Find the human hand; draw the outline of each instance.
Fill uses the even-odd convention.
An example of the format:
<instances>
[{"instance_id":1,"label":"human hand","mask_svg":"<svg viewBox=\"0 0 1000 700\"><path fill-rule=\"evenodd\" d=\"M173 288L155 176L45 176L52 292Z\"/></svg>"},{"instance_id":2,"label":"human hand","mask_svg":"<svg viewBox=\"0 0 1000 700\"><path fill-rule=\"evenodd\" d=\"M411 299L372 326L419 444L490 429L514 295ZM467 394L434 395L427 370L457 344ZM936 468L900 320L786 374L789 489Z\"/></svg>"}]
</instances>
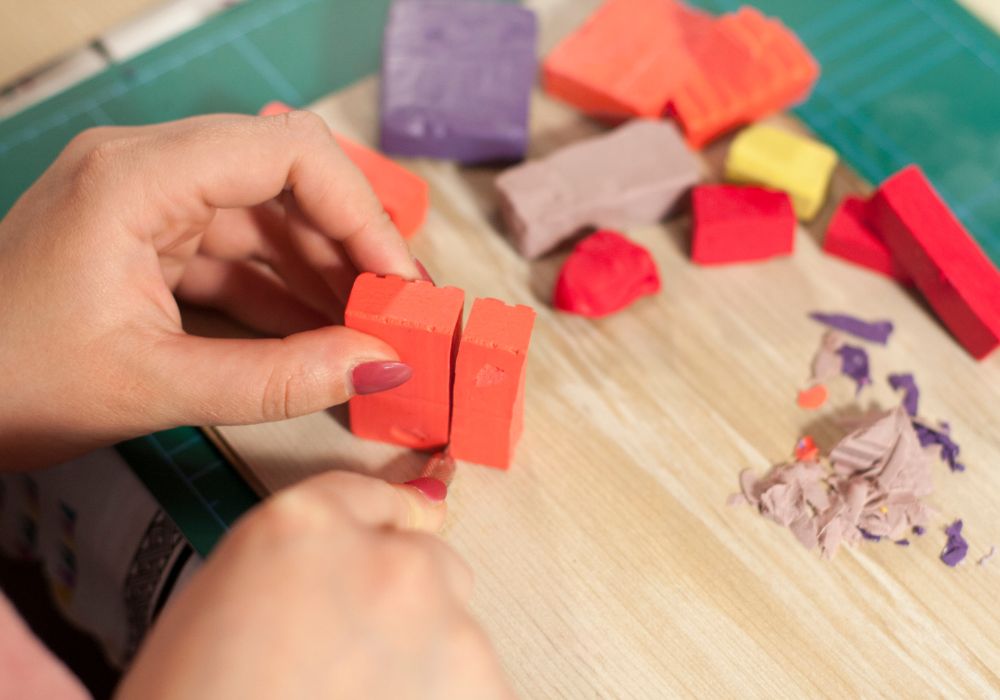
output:
<instances>
[{"instance_id":1,"label":"human hand","mask_svg":"<svg viewBox=\"0 0 1000 700\"><path fill-rule=\"evenodd\" d=\"M88 130L74 139L45 174L17 202L0 225L0 375L6 394L0 408L0 468L24 468L59 461L103 444L178 425L219 425L270 421L316 411L344 401L353 393L389 389L410 376L391 347L372 337L331 324L339 319L353 280L360 269L417 279L422 273L362 175L336 145L326 124L312 113L294 112L270 117L212 115L147 127L113 127ZM217 307L256 329L281 339L200 339L184 334L175 295L182 300Z\"/></svg>"},{"instance_id":2,"label":"human hand","mask_svg":"<svg viewBox=\"0 0 1000 700\"><path fill-rule=\"evenodd\" d=\"M240 698L244 700L282 698L393 699L496 699L513 697L486 636L466 610L472 583L470 571L449 546L428 533L439 529L445 516L443 485L425 491L441 498L435 501L413 486L395 486L353 473L327 472L277 494L240 520L188 585L163 611L118 692L122 700L133 698Z\"/></svg>"}]
</instances>

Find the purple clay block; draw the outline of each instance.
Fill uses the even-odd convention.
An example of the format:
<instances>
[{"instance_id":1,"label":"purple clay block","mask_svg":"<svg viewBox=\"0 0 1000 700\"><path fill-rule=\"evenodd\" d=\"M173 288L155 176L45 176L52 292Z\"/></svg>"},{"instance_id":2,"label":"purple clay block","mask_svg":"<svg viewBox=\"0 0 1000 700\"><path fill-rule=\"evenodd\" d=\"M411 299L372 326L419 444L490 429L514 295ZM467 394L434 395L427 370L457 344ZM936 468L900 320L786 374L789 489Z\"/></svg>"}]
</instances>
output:
<instances>
[{"instance_id":1,"label":"purple clay block","mask_svg":"<svg viewBox=\"0 0 1000 700\"><path fill-rule=\"evenodd\" d=\"M868 354L863 348L844 344L836 352L842 359L842 373L855 381L858 393L867 385L871 383Z\"/></svg>"},{"instance_id":2,"label":"purple clay block","mask_svg":"<svg viewBox=\"0 0 1000 700\"><path fill-rule=\"evenodd\" d=\"M894 329L893 323L887 320L870 322L845 314L830 314L818 312L814 312L808 315L813 320L856 337L872 342L886 345Z\"/></svg>"},{"instance_id":3,"label":"purple clay block","mask_svg":"<svg viewBox=\"0 0 1000 700\"><path fill-rule=\"evenodd\" d=\"M913 374L909 373L901 374L889 374L888 381L892 389L896 391L903 391L904 395L902 403L908 414L912 417L917 415L918 409L920 392L915 382Z\"/></svg>"},{"instance_id":4,"label":"purple clay block","mask_svg":"<svg viewBox=\"0 0 1000 700\"><path fill-rule=\"evenodd\" d=\"M968 551L968 544L962 536L963 523L962 520L956 520L946 529L947 541L940 555L940 560L950 567L955 566L964 559Z\"/></svg>"},{"instance_id":5,"label":"purple clay block","mask_svg":"<svg viewBox=\"0 0 1000 700\"><path fill-rule=\"evenodd\" d=\"M530 95L537 73L536 43L537 24L534 12L513 4L467 0L396 0L391 7L384 35L380 104L380 146L386 153L402 156L422 156L455 160L465 163L518 160L524 157L527 144Z\"/></svg>"}]
</instances>

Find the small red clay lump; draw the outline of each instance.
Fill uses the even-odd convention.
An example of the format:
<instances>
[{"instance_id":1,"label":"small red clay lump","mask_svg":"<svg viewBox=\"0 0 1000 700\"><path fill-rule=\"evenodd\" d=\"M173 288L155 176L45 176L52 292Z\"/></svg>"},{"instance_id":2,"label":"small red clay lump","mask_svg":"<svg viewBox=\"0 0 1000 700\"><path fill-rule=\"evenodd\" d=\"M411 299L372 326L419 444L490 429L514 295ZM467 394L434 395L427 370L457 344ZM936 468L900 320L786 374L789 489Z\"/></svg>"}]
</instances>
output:
<instances>
[{"instance_id":1,"label":"small red clay lump","mask_svg":"<svg viewBox=\"0 0 1000 700\"><path fill-rule=\"evenodd\" d=\"M594 318L610 315L625 308L640 297L657 293L661 286L658 272L652 257L646 249L630 241L619 233L609 230L599 230L578 243L560 272L554 295L554 306L559 310Z\"/></svg>"}]
</instances>

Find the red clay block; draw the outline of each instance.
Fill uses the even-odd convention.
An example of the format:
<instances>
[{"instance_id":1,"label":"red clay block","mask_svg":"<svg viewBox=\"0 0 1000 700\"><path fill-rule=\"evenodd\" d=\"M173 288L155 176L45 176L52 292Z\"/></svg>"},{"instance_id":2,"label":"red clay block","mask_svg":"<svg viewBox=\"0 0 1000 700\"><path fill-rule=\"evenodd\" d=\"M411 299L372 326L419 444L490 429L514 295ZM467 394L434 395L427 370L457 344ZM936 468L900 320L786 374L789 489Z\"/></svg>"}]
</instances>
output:
<instances>
[{"instance_id":1,"label":"red clay block","mask_svg":"<svg viewBox=\"0 0 1000 700\"><path fill-rule=\"evenodd\" d=\"M966 349L977 359L983 359L1000 344L1000 273L940 197L917 166L909 166L884 181L872 200L870 211L872 223L884 238L895 258L910 275L939 317Z\"/></svg>"},{"instance_id":2,"label":"red clay block","mask_svg":"<svg viewBox=\"0 0 1000 700\"><path fill-rule=\"evenodd\" d=\"M654 294L660 290L660 279L655 263L647 250L614 231L602 230L592 234L578 243L560 271L554 294L553 305L560 310L594 318L606 316L625 308L642 296Z\"/></svg>"},{"instance_id":3,"label":"red clay block","mask_svg":"<svg viewBox=\"0 0 1000 700\"><path fill-rule=\"evenodd\" d=\"M616 117L640 116L659 117L663 112L671 95L691 66L691 59L685 45L685 37L694 27L711 24L711 16L671 0L608 0L595 11L578 30L567 37L548 55L543 64L543 85L549 93L592 115Z\"/></svg>"},{"instance_id":4,"label":"red clay block","mask_svg":"<svg viewBox=\"0 0 1000 700\"><path fill-rule=\"evenodd\" d=\"M415 234L424 221L429 205L428 185L423 179L379 153L334 132L334 137L340 147L365 176L386 211L402 235L407 239ZM293 110L283 102L273 101L264 106L258 113L262 116L271 116Z\"/></svg>"},{"instance_id":5,"label":"red clay block","mask_svg":"<svg viewBox=\"0 0 1000 700\"><path fill-rule=\"evenodd\" d=\"M393 347L402 361L413 369L413 377L400 387L384 392L351 398L350 407L351 430L360 437L397 444L416 449L435 449L448 444L453 351L459 334L464 298L463 290L449 287L436 287L430 282L404 280L394 276L380 277L371 273L363 273L356 279L345 313L345 325L381 339Z\"/></svg>"},{"instance_id":6,"label":"red clay block","mask_svg":"<svg viewBox=\"0 0 1000 700\"><path fill-rule=\"evenodd\" d=\"M793 253L796 218L788 194L762 188L725 185L704 185L694 188L692 196L694 228L692 247L692 261L704 265L722 264L759 260Z\"/></svg>"},{"instance_id":7,"label":"red clay block","mask_svg":"<svg viewBox=\"0 0 1000 700\"><path fill-rule=\"evenodd\" d=\"M523 414L527 353L536 312L525 306L509 306L496 299L475 299L458 349L453 396L453 409L450 453L457 459L503 469L509 467L523 428Z\"/></svg>"},{"instance_id":8,"label":"red clay block","mask_svg":"<svg viewBox=\"0 0 1000 700\"><path fill-rule=\"evenodd\" d=\"M830 221L823 242L823 250L830 254L907 284L911 282L909 277L893 258L887 245L871 226L868 213L868 201L858 197L848 196L841 202Z\"/></svg>"}]
</instances>

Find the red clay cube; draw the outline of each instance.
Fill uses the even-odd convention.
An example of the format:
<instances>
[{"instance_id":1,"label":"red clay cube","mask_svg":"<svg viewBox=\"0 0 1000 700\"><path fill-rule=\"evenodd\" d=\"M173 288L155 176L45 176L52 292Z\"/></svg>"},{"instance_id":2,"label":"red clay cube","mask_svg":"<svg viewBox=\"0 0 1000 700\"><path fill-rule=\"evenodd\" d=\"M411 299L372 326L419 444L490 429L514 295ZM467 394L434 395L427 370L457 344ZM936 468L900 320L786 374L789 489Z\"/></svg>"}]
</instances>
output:
<instances>
[{"instance_id":1,"label":"red clay cube","mask_svg":"<svg viewBox=\"0 0 1000 700\"><path fill-rule=\"evenodd\" d=\"M525 306L509 306L496 299L475 299L458 349L453 396L453 409L450 451L454 458L506 470L509 466L523 428L523 414L527 353L536 312Z\"/></svg>"},{"instance_id":2,"label":"red clay cube","mask_svg":"<svg viewBox=\"0 0 1000 700\"><path fill-rule=\"evenodd\" d=\"M392 346L413 371L411 379L397 388L384 392L351 398L350 407L351 430L360 437L397 444L416 449L436 449L448 444L449 436L451 385L454 349L459 334L464 300L464 291L449 287L435 287L431 282L406 280L391 276L383 277L364 272L356 279L345 313L345 325L379 338Z\"/></svg>"},{"instance_id":3,"label":"red clay cube","mask_svg":"<svg viewBox=\"0 0 1000 700\"><path fill-rule=\"evenodd\" d=\"M882 183L871 203L872 223L882 235L899 264L909 273L938 316L968 352L978 359L984 358L1000 344L1000 273L944 202L917 166L908 166Z\"/></svg>"},{"instance_id":4,"label":"red clay cube","mask_svg":"<svg viewBox=\"0 0 1000 700\"><path fill-rule=\"evenodd\" d=\"M828 226L823 243L823 250L830 254L907 284L911 283L910 278L894 259L887 245L871 226L868 213L868 201L858 197L848 196L839 205Z\"/></svg>"},{"instance_id":5,"label":"red clay cube","mask_svg":"<svg viewBox=\"0 0 1000 700\"><path fill-rule=\"evenodd\" d=\"M763 188L726 185L705 185L694 188L692 197L694 228L692 246L692 260L698 264L709 265L754 261L793 253L796 219L788 194Z\"/></svg>"}]
</instances>

